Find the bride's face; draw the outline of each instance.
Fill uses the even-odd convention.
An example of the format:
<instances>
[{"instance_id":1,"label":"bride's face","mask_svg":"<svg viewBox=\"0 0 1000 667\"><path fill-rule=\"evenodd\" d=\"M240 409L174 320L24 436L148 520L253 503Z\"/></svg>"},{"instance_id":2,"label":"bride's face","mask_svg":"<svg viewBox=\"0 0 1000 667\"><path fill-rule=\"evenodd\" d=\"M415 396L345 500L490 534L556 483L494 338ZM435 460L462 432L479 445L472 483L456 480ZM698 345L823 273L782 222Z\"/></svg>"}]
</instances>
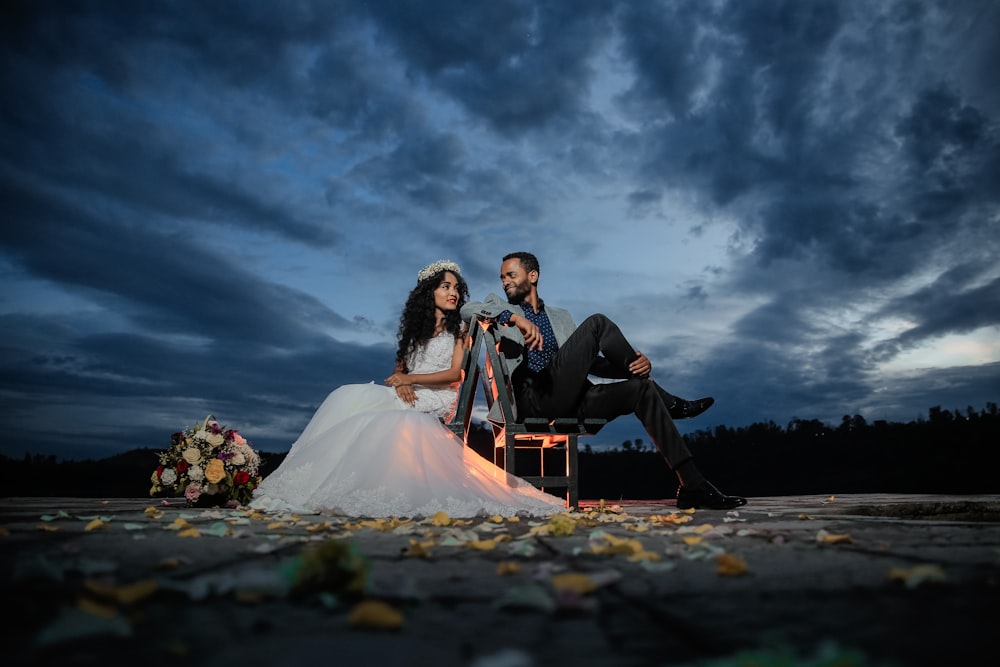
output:
<instances>
[{"instance_id":1,"label":"bride's face","mask_svg":"<svg viewBox=\"0 0 1000 667\"><path fill-rule=\"evenodd\" d=\"M454 273L446 271L443 276L441 282L434 292L434 299L436 308L442 311L454 311L458 306L459 297L458 284L458 280Z\"/></svg>"}]
</instances>

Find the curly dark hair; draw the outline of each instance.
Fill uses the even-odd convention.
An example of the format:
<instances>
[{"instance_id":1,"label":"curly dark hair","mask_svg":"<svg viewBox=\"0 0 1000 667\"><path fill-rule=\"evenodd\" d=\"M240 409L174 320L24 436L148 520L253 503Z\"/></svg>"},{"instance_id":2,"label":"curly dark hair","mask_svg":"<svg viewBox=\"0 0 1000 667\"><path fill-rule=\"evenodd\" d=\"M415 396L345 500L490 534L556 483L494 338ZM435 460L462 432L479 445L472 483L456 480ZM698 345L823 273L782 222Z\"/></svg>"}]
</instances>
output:
<instances>
[{"instance_id":1,"label":"curly dark hair","mask_svg":"<svg viewBox=\"0 0 1000 667\"><path fill-rule=\"evenodd\" d=\"M407 359L414 348L432 337L436 326L434 291L442 284L446 272L453 273L457 279L458 302L456 310L445 312L445 329L458 338L464 336L464 324L459 311L469 298L468 285L460 274L450 269L443 269L417 283L415 288L410 292L401 315L397 336L398 344L396 356L397 366L408 373Z\"/></svg>"}]
</instances>

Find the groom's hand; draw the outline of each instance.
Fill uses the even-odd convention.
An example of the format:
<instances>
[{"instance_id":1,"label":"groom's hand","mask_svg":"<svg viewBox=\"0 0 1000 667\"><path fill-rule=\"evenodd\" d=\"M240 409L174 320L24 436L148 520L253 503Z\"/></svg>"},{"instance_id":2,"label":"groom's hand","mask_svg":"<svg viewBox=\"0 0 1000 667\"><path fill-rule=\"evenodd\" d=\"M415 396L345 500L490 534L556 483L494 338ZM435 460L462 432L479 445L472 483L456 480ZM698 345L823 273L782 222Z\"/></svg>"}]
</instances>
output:
<instances>
[{"instance_id":1,"label":"groom's hand","mask_svg":"<svg viewBox=\"0 0 1000 667\"><path fill-rule=\"evenodd\" d=\"M524 340L525 346L530 350L537 350L542 348L543 344L543 337L538 327L526 318L519 315L513 315L510 320L520 331Z\"/></svg>"},{"instance_id":2,"label":"groom's hand","mask_svg":"<svg viewBox=\"0 0 1000 667\"><path fill-rule=\"evenodd\" d=\"M648 377L651 372L651 363L648 358L638 350L634 350L637 357L629 366L629 371L634 375L644 378Z\"/></svg>"}]
</instances>

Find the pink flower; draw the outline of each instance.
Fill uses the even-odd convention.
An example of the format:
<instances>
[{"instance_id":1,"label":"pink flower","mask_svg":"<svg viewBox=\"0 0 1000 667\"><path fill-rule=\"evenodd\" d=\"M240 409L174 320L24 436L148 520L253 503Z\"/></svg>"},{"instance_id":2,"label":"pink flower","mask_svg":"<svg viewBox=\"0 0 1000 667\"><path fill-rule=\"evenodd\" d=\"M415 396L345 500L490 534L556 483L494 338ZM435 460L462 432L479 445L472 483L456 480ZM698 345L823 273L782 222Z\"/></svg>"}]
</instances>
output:
<instances>
[{"instance_id":1,"label":"pink flower","mask_svg":"<svg viewBox=\"0 0 1000 667\"><path fill-rule=\"evenodd\" d=\"M196 483L190 483L185 489L185 498L190 501L193 502L197 501L200 496L202 492L201 485Z\"/></svg>"}]
</instances>

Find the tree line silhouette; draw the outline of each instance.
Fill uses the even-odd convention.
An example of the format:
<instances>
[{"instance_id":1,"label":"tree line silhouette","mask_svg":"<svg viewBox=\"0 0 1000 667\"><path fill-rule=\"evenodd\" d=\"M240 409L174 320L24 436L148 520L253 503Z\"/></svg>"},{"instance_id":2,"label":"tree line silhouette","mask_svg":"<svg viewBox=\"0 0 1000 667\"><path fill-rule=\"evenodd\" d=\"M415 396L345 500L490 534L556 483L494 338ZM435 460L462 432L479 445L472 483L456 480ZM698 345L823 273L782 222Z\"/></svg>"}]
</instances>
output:
<instances>
[{"instance_id":1,"label":"tree line silhouette","mask_svg":"<svg viewBox=\"0 0 1000 667\"><path fill-rule=\"evenodd\" d=\"M784 428L771 420L742 427L719 426L690 433L684 436L702 471L724 492L750 496L765 496L861 493L909 493L972 494L1000 493L1000 412L996 403L989 402L984 409L947 410L937 406L930 408L927 417L904 423L879 420L870 423L859 415L845 415L836 427L815 419L792 419ZM26 455L20 460L0 456L0 494L5 496L104 497L147 497L160 449L142 448L100 460L58 461L54 455ZM619 447L596 450L582 437L579 459L581 498L613 501L669 498L675 496L677 481L653 445L641 439L623 441ZM493 434L485 424L473 424L468 444L486 459L493 460ZM265 476L279 465L286 453L261 452ZM559 452L549 452L546 467L558 465Z\"/></svg>"}]
</instances>

